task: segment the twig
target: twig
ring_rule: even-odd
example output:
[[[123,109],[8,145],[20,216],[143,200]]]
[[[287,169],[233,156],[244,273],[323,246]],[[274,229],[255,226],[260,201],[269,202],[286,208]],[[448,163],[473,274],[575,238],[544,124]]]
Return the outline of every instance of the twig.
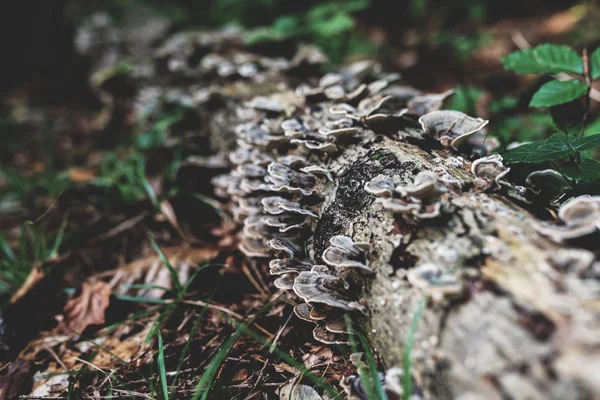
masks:
[[[587,49],[583,49],[582,55],[584,71],[584,77],[586,81],[587,87],[588,88],[586,92],[585,99],[585,111],[583,117],[580,135],[583,136],[585,128],[586,121],[590,107],[591,76],[590,76],[588,54]],[[576,155],[578,163],[580,160],[580,153],[578,151]]]
[[[289,322],[293,314],[293,312],[290,312],[290,313],[284,324],[282,325],[272,343],[269,349],[269,353],[272,353],[275,349],[278,341],[283,331]]]
[[[149,212],[145,211],[136,216],[126,220],[95,238],[91,239],[88,244],[92,244],[108,239],[117,235],[135,226],[136,225],[149,215]]]
[[[59,193],[57,197],[53,199],[53,200],[49,207],[39,216],[34,220],[31,223],[31,225],[34,225],[42,219],[55,207],[57,203],[59,198],[61,197],[64,192],[64,191],[60,193]]]
[[[196,306],[205,307],[227,314],[237,319],[238,320],[243,321],[246,319],[241,315],[224,307],[212,304],[207,303],[200,300],[193,301],[187,300],[182,300],[181,303]],[[270,337],[274,335],[267,330],[256,323],[252,323],[256,328]]]
[[[241,265],[242,270],[254,287],[258,290],[261,295],[265,296],[269,293],[263,289],[259,283],[254,277],[244,262]]]
[[[69,369],[59,357],[55,351],[49,346],[46,344],[44,344],[44,348],[50,353],[57,362],[63,369],[64,371],[68,371]]]

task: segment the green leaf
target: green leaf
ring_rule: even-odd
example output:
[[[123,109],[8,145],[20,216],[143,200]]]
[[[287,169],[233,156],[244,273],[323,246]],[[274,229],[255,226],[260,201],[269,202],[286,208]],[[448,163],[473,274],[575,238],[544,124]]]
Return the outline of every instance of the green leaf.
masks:
[[[583,159],[580,163],[569,166],[561,167],[561,172],[568,177],[580,183],[592,183],[600,181],[600,162],[593,159]]]
[[[161,388],[162,396],[163,400],[169,400],[166,372],[165,362],[163,341],[162,336],[159,331],[157,331],[158,341],[158,354],[157,361],[159,372],[159,379],[161,384]]]
[[[582,137],[569,137],[570,140],[569,143],[573,150],[577,152],[587,150],[595,147],[600,146],[600,132],[599,134],[595,134]]]
[[[599,47],[591,54],[590,59],[590,74],[592,79],[596,79],[600,78],[600,47]]]
[[[563,81],[553,80],[542,85],[538,91],[533,96],[530,102],[530,107],[548,107],[569,102],[580,97],[586,93],[588,89],[588,85],[575,80]]]
[[[179,295],[184,294],[182,285],[179,279],[177,272],[171,264],[168,259],[160,248],[155,241],[153,237],[150,236],[149,238],[152,247],[159,257],[164,266],[168,269],[175,292]]]
[[[481,97],[485,94],[484,90],[480,88],[469,86],[461,86],[455,90],[454,94],[449,101],[447,106],[443,107],[446,109],[460,111],[470,115],[476,114],[476,110],[475,110],[477,103]]]
[[[300,21],[298,17],[294,16],[287,16],[282,16],[276,19],[271,28],[274,33],[283,37],[287,37],[295,35],[299,33]]]
[[[502,58],[505,69],[512,70],[521,74],[544,73],[555,73],[568,72],[578,74],[583,74],[583,63],[582,59],[576,51],[567,46],[548,44],[544,44],[535,48],[514,52]]]
[[[508,164],[513,163],[539,163],[547,161],[557,160],[600,145],[600,134],[581,137],[576,137],[568,136],[563,133],[555,133],[546,140],[522,145],[503,154],[504,161]]]
[[[354,27],[355,23],[353,19],[347,14],[343,13],[339,13],[328,19],[322,21],[316,22],[311,25],[311,29],[317,34],[324,37],[331,37],[342,33],[348,31]]]
[[[522,145],[511,150],[503,154],[503,159],[505,163],[538,163],[562,158],[570,154],[570,150],[567,144],[567,136],[562,133],[556,133],[545,140]]]

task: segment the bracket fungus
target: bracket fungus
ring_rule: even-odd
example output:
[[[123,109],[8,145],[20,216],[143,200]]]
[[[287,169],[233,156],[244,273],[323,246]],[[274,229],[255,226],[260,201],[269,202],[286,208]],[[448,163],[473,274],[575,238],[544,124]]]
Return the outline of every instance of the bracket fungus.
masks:
[[[376,177],[365,185],[365,190],[371,193],[379,196],[376,201],[384,208],[395,213],[402,214],[410,214],[419,219],[429,219],[438,217],[441,213],[441,203],[436,200],[448,190],[441,183],[437,173],[432,171],[423,171],[415,177],[412,185],[401,186],[397,186],[392,190],[387,188],[391,186],[391,181],[387,178],[380,175]]]
[[[407,101],[407,107],[410,113],[418,116],[422,116],[431,112],[440,110],[445,100],[454,93],[454,90],[449,90],[439,94],[432,94],[418,95],[414,96]]]
[[[476,178],[475,185],[478,189],[486,190],[490,188],[496,188],[500,187],[500,180],[510,172],[510,168],[503,165],[501,155],[494,155],[483,157],[474,161],[471,167],[471,171]]]
[[[555,170],[551,169],[545,169],[543,170],[535,171],[529,174],[526,179],[526,184],[530,186],[534,190],[536,194],[552,200],[558,199],[564,195],[564,194],[571,186],[565,177]]]
[[[364,190],[369,193],[379,197],[387,197],[391,196],[396,186],[393,182],[387,175],[379,174],[374,178],[366,183],[364,187]]]
[[[239,248],[247,256],[267,259],[275,287],[292,291],[305,302],[294,307],[299,318],[318,324],[312,333],[315,338],[326,343],[344,343],[348,341],[343,313],[367,313],[366,307],[361,302],[359,286],[365,278],[359,271],[374,272],[369,266],[370,243],[355,242],[350,236],[332,234],[318,253],[315,241],[315,230],[323,212],[322,205],[338,186],[336,161],[354,143],[373,143],[378,134],[394,132],[413,122],[403,114],[422,115],[440,109],[442,101],[453,92],[420,96],[418,91],[396,84],[399,74],[383,74],[380,65],[371,61],[353,63],[338,72],[323,76],[316,87],[304,83],[297,87],[291,100],[287,90],[275,95],[262,95],[242,102],[235,113],[240,122],[235,130],[237,148],[230,153],[229,160],[235,167],[230,174],[213,178],[214,190],[220,197],[230,200],[235,221],[241,225]],[[421,219],[434,218],[441,214],[441,198],[448,188],[460,187],[462,182],[456,180],[443,169],[419,173],[411,185],[396,185],[386,174],[380,174],[364,184],[364,191],[375,196],[385,208]],[[470,121],[467,116],[465,121],[453,122],[436,132],[434,137],[461,137]],[[243,71],[254,74],[249,64],[244,66]],[[258,62],[245,60],[258,66],[259,71],[263,68]],[[422,120],[429,121],[432,116],[427,116]]]
[[[419,122],[426,134],[439,141],[444,146],[457,148],[472,135],[480,130],[487,125],[489,121],[479,118],[475,118],[458,111],[446,110],[439,110],[427,113],[419,118]]]
[[[352,300],[348,292],[349,286],[345,280],[330,273],[320,272],[316,272],[313,266],[313,270],[302,272],[296,277],[293,289],[296,294],[310,304],[311,303],[320,303],[345,310],[366,312],[366,308],[356,301]]]
[[[555,225],[544,223],[540,223],[536,225],[536,230],[541,234],[550,238],[559,243],[597,233],[600,228],[600,196],[595,196],[583,195],[568,200],[560,206],[558,213],[558,218],[564,224],[560,225]]]

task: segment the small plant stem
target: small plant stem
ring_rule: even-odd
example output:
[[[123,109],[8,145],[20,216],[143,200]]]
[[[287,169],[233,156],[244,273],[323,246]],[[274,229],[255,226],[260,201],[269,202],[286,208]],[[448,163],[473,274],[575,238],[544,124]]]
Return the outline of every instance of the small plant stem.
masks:
[[[587,87],[587,90],[585,96],[584,103],[585,111],[583,117],[581,129],[580,136],[583,136],[585,131],[585,125],[588,114],[590,107],[590,100],[591,80],[589,68],[589,61],[587,49],[583,49],[582,54],[583,63],[584,71],[584,76]]]

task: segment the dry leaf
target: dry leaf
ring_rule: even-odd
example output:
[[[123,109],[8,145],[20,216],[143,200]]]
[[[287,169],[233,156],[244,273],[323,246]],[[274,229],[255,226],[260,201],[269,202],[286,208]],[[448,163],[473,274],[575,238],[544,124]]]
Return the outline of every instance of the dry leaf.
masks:
[[[295,384],[292,382],[280,388],[280,400],[324,400],[316,391],[316,390],[309,386],[300,384]]]
[[[100,350],[91,362],[100,369],[113,369],[122,364],[123,360],[128,363],[139,357],[152,346],[152,341],[144,342],[153,326],[154,320],[145,325],[144,329],[138,331],[134,325],[130,324],[125,324],[119,329],[108,333],[106,339],[102,341],[102,350]]]
[[[68,172],[70,180],[76,183],[84,183],[89,181],[95,178],[97,174],[97,170],[90,168],[71,168]]]
[[[61,367],[56,365],[56,363],[52,362],[49,367],[45,370],[43,374],[36,374],[34,377],[34,381],[33,389],[30,394],[31,397],[40,398],[48,397],[49,398],[56,397],[56,395],[61,393],[68,388],[69,380],[69,374],[60,372],[64,372]]]
[[[233,382],[238,382],[243,381],[248,378],[249,374],[247,369],[243,368],[239,370],[238,370],[233,376],[231,380]]]
[[[0,376],[0,400],[6,400],[15,398],[24,391],[26,386],[30,383],[30,374],[33,364],[31,361],[21,360],[17,360],[9,365],[6,372]]]
[[[315,366],[320,365],[326,364],[332,362],[333,355],[332,351],[329,347],[323,346],[316,351],[305,355],[303,358],[304,364],[307,368],[311,368]]]
[[[120,267],[116,270],[99,275],[97,277],[112,276],[110,286],[114,289],[115,293],[121,294],[125,294],[130,291],[129,286],[137,283],[158,286],[168,288],[172,288],[171,276],[167,267],[164,266],[158,255],[153,254]],[[172,267],[177,271],[179,281],[183,284],[189,279],[190,273],[193,266],[199,265],[213,259],[218,253],[218,249],[211,247],[198,248],[176,247],[170,248],[163,248],[162,251]],[[135,290],[135,295],[141,297],[160,298],[164,295],[164,290],[149,287]]]
[[[105,311],[108,306],[111,293],[111,288],[109,284],[100,281],[94,282],[83,282],[82,287],[81,294],[68,301],[64,308],[64,313],[63,328],[67,333],[74,332],[81,333],[87,327],[91,325],[102,325],[105,321]]]

